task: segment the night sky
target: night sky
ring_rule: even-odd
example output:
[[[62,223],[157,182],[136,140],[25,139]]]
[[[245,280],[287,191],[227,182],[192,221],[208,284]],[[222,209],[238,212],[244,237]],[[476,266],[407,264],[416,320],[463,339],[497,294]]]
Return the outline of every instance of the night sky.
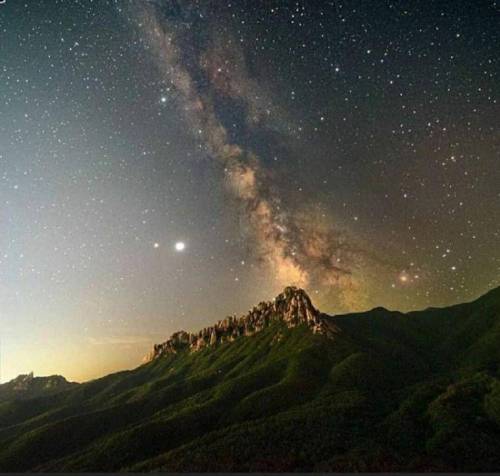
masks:
[[[318,307],[333,314],[382,306],[402,311],[469,301],[500,283],[500,3],[491,0],[457,1],[343,1],[43,0],[7,0],[0,8],[0,325],[2,381],[32,370],[37,374],[61,373],[70,379],[82,380],[138,365],[150,346],[181,328],[192,331],[274,296],[290,283],[304,287]]]

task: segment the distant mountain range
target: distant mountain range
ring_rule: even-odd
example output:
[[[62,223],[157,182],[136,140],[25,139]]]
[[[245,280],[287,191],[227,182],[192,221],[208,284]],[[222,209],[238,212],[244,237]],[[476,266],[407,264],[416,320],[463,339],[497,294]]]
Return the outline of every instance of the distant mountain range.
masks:
[[[196,333],[177,332],[169,340],[155,346],[143,366],[82,384],[70,384],[61,377],[37,378],[29,375],[0,386],[0,471],[91,472],[116,471],[260,471],[500,471],[500,287],[471,303],[404,314],[379,308],[363,313],[329,316],[315,309],[305,291],[289,287],[273,301],[260,304],[242,318],[230,317]]]
[[[69,382],[63,377],[59,375],[55,375],[46,377],[34,377],[33,373],[21,375],[7,383],[0,385],[0,403],[6,401],[12,400],[29,399],[42,396],[46,396],[74,387],[76,383]]]

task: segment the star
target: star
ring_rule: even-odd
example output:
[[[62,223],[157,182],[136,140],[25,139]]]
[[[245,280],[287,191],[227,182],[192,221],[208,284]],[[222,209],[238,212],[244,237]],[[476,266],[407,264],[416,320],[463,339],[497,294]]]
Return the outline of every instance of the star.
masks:
[[[175,243],[175,249],[177,252],[181,252],[184,251],[186,246],[184,242],[180,241],[179,241]]]
[[[410,282],[410,280],[408,274],[404,271],[402,272],[401,272],[398,278],[399,280],[402,284],[406,284]]]

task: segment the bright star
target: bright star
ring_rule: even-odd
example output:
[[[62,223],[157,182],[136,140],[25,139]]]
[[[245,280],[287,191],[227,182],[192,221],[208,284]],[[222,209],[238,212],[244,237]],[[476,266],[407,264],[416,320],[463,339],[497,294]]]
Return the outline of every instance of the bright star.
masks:
[[[185,248],[185,243],[181,241],[175,243],[175,250],[179,252],[183,251]]]
[[[409,278],[408,274],[405,273],[407,272],[402,272],[399,276],[399,281],[404,284],[409,283]]]

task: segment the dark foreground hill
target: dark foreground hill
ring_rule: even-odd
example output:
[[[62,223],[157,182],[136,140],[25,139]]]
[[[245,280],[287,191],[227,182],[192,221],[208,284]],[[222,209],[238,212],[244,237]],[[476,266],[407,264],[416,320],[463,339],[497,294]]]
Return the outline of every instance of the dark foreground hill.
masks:
[[[500,471],[500,288],[471,303],[404,314],[379,308],[363,313],[330,317],[315,311],[304,292],[290,288],[273,302],[257,306],[244,319],[229,318],[196,334],[179,333],[153,350],[150,362],[132,371],[117,373],[52,395],[0,403],[0,471],[340,471]]]

